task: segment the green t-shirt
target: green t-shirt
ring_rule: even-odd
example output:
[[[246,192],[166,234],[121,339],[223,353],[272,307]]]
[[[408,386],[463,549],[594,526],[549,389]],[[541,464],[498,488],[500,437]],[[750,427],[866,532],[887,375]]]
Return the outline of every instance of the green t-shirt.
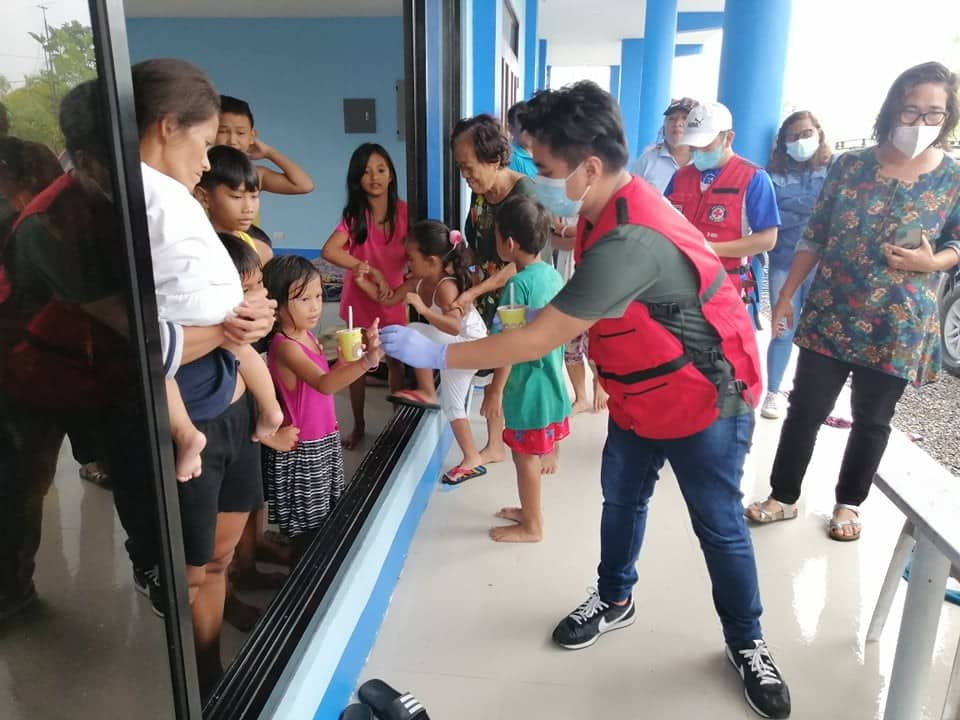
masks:
[[[542,429],[569,416],[571,407],[564,379],[563,347],[559,346],[541,359],[512,366],[503,394],[503,410],[506,427],[512,430],[527,430]],[[532,308],[541,308],[548,305],[564,284],[557,270],[541,261],[530,264],[508,281],[501,296],[505,303],[509,302],[512,287],[514,302]]]
[[[698,278],[691,264],[678,248],[660,233],[642,226],[626,225],[607,233],[583,254],[573,276],[553,301],[553,306],[565,314],[584,320],[596,320],[622,317],[631,302],[636,300],[647,303],[682,303],[696,300],[699,289]],[[682,336],[692,349],[705,352],[720,345],[720,338],[698,308],[692,306],[668,317],[657,319],[678,338]],[[725,388],[732,377],[731,366],[724,360],[715,361],[696,361],[696,367],[719,388]],[[720,417],[731,417],[751,412],[750,406],[737,394],[730,395],[720,391]]]

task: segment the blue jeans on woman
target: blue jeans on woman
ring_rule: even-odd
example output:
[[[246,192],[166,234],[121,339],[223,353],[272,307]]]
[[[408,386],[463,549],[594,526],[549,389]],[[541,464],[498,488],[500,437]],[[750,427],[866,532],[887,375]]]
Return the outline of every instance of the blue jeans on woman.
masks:
[[[636,564],[644,535],[648,505],[664,462],[669,460],[676,476],[704,555],[712,583],[714,604],[722,624],[726,642],[733,647],[745,646],[762,637],[760,623],[762,611],[753,546],[744,518],[740,485],[745,457],[750,447],[755,418],[750,414],[719,419],[706,429],[686,438],[663,440],[646,439],[618,427],[611,419],[602,458],[601,479],[604,500],[601,521],[601,560],[598,570],[598,593],[605,602],[620,602],[629,598],[638,578]]]
[[[800,318],[802,307],[816,274],[814,269],[796,291],[793,297],[793,327],[785,328],[778,336],[776,327],[771,327],[771,338],[767,351],[767,391],[773,393],[778,392],[792,352],[795,330]],[[782,268],[772,265],[769,268],[769,288],[771,309],[775,306],[789,273],[789,266]]]

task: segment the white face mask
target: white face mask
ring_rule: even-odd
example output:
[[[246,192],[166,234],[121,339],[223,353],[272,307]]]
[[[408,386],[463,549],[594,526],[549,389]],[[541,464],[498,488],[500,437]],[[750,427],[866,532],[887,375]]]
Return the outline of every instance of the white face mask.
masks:
[[[899,126],[895,127],[892,133],[891,142],[895,148],[908,157],[912,159],[917,157],[933,144],[942,130],[941,126],[931,126],[923,125]]]
[[[801,138],[793,142],[786,143],[786,151],[789,156],[797,162],[805,162],[814,156],[818,149],[820,144],[818,133],[808,138]]]

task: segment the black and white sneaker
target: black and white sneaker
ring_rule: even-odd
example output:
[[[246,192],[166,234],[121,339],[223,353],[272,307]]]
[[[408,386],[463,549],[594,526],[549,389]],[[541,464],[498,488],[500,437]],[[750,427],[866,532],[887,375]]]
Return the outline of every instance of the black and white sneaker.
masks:
[[[152,568],[146,569],[134,567],[133,574],[134,584],[137,591],[149,598],[153,612],[160,618],[165,617],[165,606],[162,589],[160,583],[159,570],[158,566],[153,566]]]
[[[626,606],[608,604],[601,599],[596,589],[588,588],[589,595],[586,601],[561,621],[554,631],[552,637],[557,644],[568,649],[580,649],[590,646],[604,633],[629,626],[635,621],[635,608],[632,596]]]
[[[764,718],[785,719],[790,717],[791,703],[789,690],[763,639],[756,639],[748,646],[740,648],[726,647],[726,655],[730,662],[740,674],[743,681],[746,700],[753,710]]]

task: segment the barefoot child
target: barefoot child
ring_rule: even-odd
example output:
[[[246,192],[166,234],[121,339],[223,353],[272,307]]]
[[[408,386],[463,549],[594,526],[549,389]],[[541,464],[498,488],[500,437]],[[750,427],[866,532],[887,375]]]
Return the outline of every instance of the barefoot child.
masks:
[[[429,338],[439,343],[448,344],[486,337],[486,328],[478,311],[471,304],[466,314],[453,302],[472,283],[471,254],[461,234],[438,221],[426,220],[413,225],[404,243],[412,277],[382,300],[386,306],[395,306],[405,303],[415,309],[426,322],[410,325]],[[443,483],[453,485],[486,473],[466,415],[466,402],[475,372],[459,370],[441,371],[440,402],[438,407],[432,370],[416,370],[417,391],[398,391],[389,398],[397,403],[430,408],[442,407],[463,455],[462,461],[443,475]],[[363,275],[356,280],[363,291],[373,294],[377,292],[376,286],[368,276]]]
[[[407,323],[406,308],[401,305],[386,308],[380,298],[403,283],[406,269],[406,259],[403,241],[408,229],[408,213],[406,204],[398,197],[396,174],[392,158],[382,146],[366,142],[355,150],[349,163],[346,181],[347,199],[340,222],[325,244],[322,253],[324,260],[346,270],[340,305],[340,319],[347,321],[348,308],[352,307],[355,323],[366,328],[375,318],[379,318],[381,327]],[[354,449],[362,440],[365,430],[365,412],[366,378],[362,377],[349,388],[354,421],[354,429],[343,441],[347,449]],[[403,367],[398,361],[387,358],[390,391],[395,392],[403,387]],[[355,276],[360,271],[377,284],[378,292],[369,296],[356,287]]]
[[[333,395],[378,366],[383,354],[379,346],[377,319],[367,329],[365,355],[359,360],[339,363],[330,371],[323,349],[313,334],[319,323],[322,309],[322,284],[319,270],[302,256],[287,255],[275,257],[264,267],[264,281],[269,297],[277,301],[277,325],[270,341],[268,363],[284,412],[284,425],[299,428],[299,440],[294,448],[285,452],[264,447],[264,478],[270,521],[278,524],[282,533],[293,539],[293,561],[301,557],[342,493],[344,486],[343,458]]]
[[[556,472],[559,442],[569,434],[568,418],[571,408],[563,375],[563,347],[558,347],[542,359],[512,366],[502,392],[502,405],[506,428],[503,434],[504,442],[512,451],[517,473],[520,508],[502,508],[496,515],[517,524],[491,528],[490,535],[497,542],[539,542],[543,534],[543,520],[541,508],[541,475]],[[542,308],[550,302],[563,285],[562,279],[555,269],[538,258],[550,233],[550,215],[535,200],[520,196],[506,200],[496,218],[497,251],[504,262],[515,263],[518,273],[507,282],[501,298],[504,303],[511,302],[532,309]],[[499,383],[495,374],[493,393],[499,393]],[[511,332],[508,327],[500,332]]]

